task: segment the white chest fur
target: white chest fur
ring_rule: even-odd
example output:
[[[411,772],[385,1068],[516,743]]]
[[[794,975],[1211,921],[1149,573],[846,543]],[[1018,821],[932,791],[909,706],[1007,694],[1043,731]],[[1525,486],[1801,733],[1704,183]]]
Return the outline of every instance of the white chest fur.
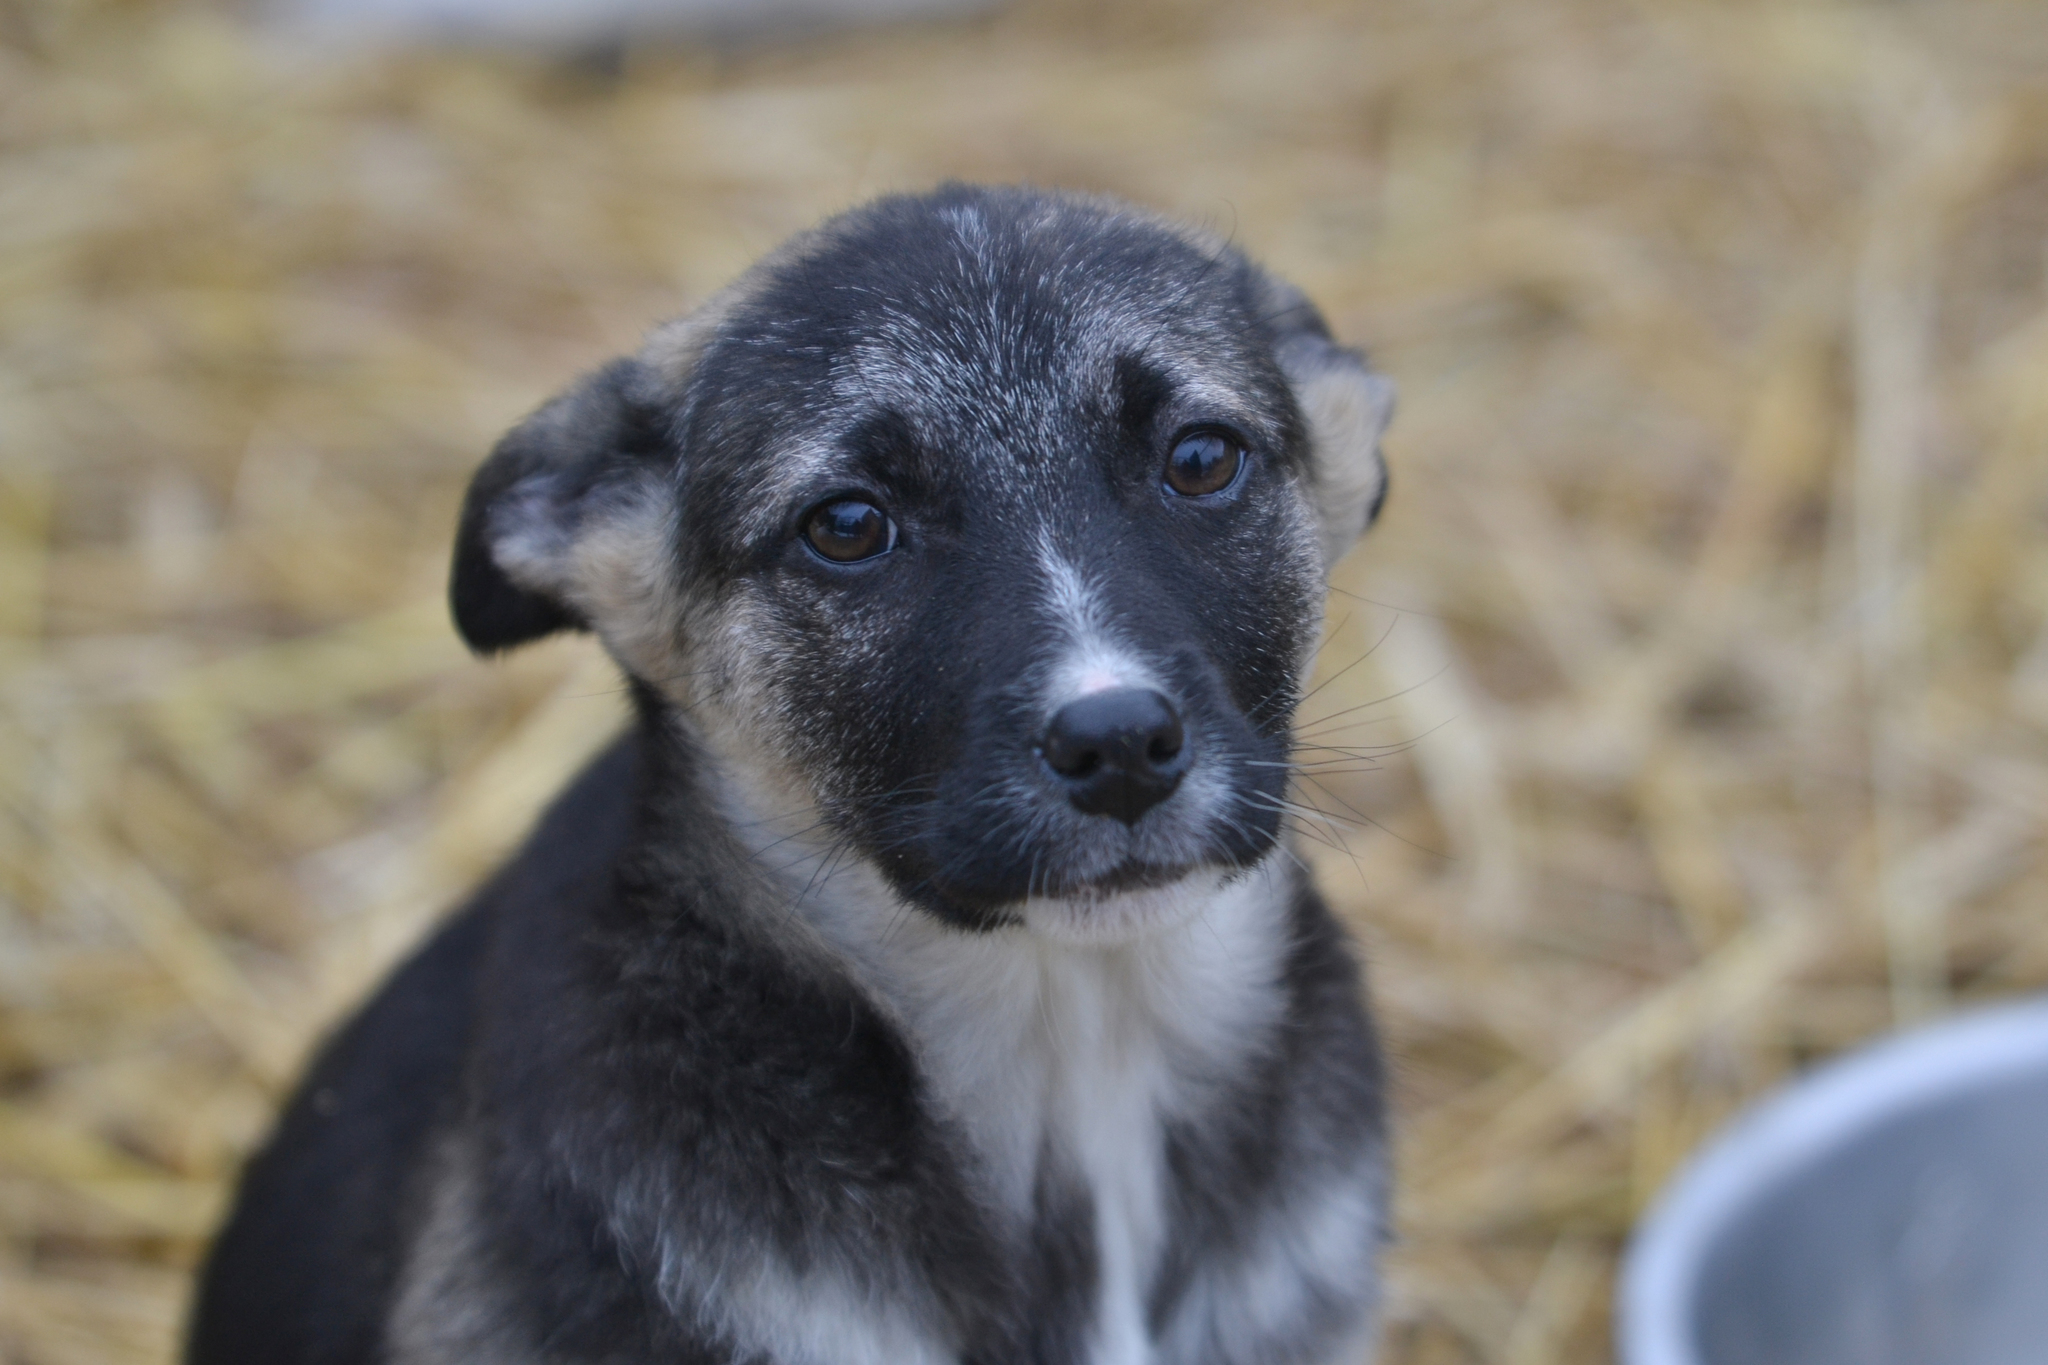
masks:
[[[1145,1293],[1159,1254],[1163,1229],[1163,1121],[1198,1112],[1220,1081],[1251,1061],[1282,1004],[1279,979],[1288,931],[1284,877],[1270,864],[1229,885],[1206,873],[1174,887],[1083,904],[1034,901],[1025,910],[1030,927],[976,935],[951,930],[882,896],[840,893],[816,898],[805,916],[866,976],[871,987],[905,1025],[941,1101],[964,1129],[981,1157],[993,1203],[1026,1226],[1042,1161],[1050,1160],[1085,1183],[1093,1201],[1100,1277],[1090,1358],[1094,1365],[1144,1365],[1153,1359],[1145,1324]]]

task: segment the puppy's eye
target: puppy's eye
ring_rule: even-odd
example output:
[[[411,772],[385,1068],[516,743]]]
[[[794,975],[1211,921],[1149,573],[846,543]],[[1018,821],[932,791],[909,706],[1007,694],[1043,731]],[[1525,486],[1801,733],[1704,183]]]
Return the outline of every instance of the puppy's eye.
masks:
[[[810,513],[804,523],[803,534],[810,547],[826,559],[842,564],[873,558],[893,548],[897,537],[896,525],[880,508],[858,499],[844,499],[821,505]]]
[[[1214,429],[1203,429],[1183,435],[1176,443],[1168,459],[1164,479],[1167,487],[1177,495],[1199,497],[1219,492],[1234,484],[1245,462],[1246,451],[1230,433]]]

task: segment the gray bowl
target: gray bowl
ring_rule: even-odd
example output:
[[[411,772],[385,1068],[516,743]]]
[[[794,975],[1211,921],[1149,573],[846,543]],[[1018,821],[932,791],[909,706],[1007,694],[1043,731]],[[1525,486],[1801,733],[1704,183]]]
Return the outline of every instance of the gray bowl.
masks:
[[[1623,1365],[2048,1365],[2048,1000],[1987,1010],[1903,1034],[1820,1068],[1741,1117],[1685,1169],[1641,1225],[1626,1259],[1618,1304],[1618,1348]]]

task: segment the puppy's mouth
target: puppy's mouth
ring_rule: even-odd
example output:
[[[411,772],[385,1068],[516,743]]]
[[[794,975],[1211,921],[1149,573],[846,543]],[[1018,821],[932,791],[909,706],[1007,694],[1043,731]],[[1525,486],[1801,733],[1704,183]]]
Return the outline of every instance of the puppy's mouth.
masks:
[[[1054,918],[1089,922],[1100,913],[1137,902],[1178,905],[1199,884],[1227,881],[1240,869],[1261,859],[1265,847],[1219,848],[1208,841],[1189,840],[1163,857],[1074,848],[1046,849],[1021,859],[1006,851],[977,869],[981,878],[939,879],[913,865],[896,869],[897,889],[943,918],[974,928],[997,928],[1054,912],[1049,907],[1064,906]],[[1116,910],[1117,923],[1129,917],[1123,910]],[[1047,867],[1057,857],[1065,867]]]
[[[1193,864],[1168,865],[1129,860],[1093,877],[1041,884],[1037,894],[1042,896],[1083,901],[1104,899],[1131,892],[1158,889],[1181,882],[1196,868]]]
[[[1045,893],[1028,898],[1015,908],[1009,921],[1044,939],[1074,946],[1108,946],[1187,923],[1225,887],[1243,875],[1242,871],[1200,865],[1174,872],[1152,865],[1121,868],[1062,894]]]

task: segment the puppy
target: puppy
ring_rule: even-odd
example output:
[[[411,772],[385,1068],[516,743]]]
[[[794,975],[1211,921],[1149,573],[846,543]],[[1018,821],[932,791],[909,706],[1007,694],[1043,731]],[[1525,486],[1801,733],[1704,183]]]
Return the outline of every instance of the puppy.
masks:
[[[1386,1209],[1381,1066],[1349,944],[1285,845],[1291,716],[1316,644],[1327,569],[1378,512],[1386,481],[1377,446],[1391,394],[1302,297],[1222,243],[1105,200],[955,185],[852,210],[784,247],[711,302],[546,405],[504,439],[474,479],[457,532],[451,602],[462,636],[487,654],[563,629],[594,630],[629,678],[638,724],[556,803],[522,852],[329,1043],[247,1175],[201,1281],[188,1349],[194,1365],[773,1363],[777,1365],[1268,1365],[1364,1358]]]

